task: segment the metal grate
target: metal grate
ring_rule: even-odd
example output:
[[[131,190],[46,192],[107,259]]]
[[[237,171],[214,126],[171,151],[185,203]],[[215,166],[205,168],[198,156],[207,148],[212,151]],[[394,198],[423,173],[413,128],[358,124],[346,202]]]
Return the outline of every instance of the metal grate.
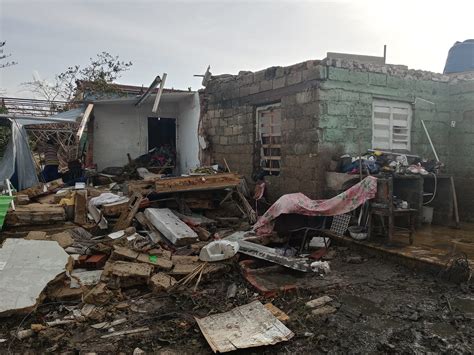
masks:
[[[343,214],[341,215],[337,215],[333,217],[332,224],[331,223],[330,231],[338,235],[344,235],[344,234],[348,228],[350,222],[351,216],[350,214]]]

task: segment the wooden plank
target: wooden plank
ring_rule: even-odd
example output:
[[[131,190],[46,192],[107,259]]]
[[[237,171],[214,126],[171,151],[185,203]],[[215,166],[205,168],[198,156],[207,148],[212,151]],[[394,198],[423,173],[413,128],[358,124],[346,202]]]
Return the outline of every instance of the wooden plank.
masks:
[[[129,227],[133,219],[138,211],[140,204],[142,200],[142,196],[136,193],[130,198],[127,210],[123,212],[122,213],[119,218],[113,229],[115,231],[117,231],[125,229]]]
[[[79,143],[81,139],[86,126],[89,120],[90,115],[92,111],[94,105],[89,103],[85,111],[78,130],[76,134],[76,138],[78,143]]]
[[[119,215],[126,210],[127,210],[129,199],[125,199],[127,200],[119,201],[114,203],[106,204],[102,205],[101,208],[102,213],[106,216],[114,216]]]
[[[66,216],[65,213],[64,208],[58,205],[35,204],[23,205],[17,206],[15,211],[12,210],[8,211],[5,220],[5,226],[12,226],[33,225],[37,224],[40,225],[44,224],[47,225],[52,223],[65,221]]]
[[[187,191],[200,191],[222,189],[236,186],[240,183],[240,179],[237,174],[229,173],[221,174],[201,176],[193,176],[176,178],[166,179],[160,179],[155,181],[156,193],[184,192]]]
[[[87,224],[87,190],[77,190],[75,196],[75,210],[74,223],[81,225],[83,225]]]

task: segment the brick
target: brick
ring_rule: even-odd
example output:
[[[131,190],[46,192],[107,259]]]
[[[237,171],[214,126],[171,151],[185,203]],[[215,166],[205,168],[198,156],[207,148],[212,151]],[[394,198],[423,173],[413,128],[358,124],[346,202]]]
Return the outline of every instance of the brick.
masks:
[[[113,280],[116,282],[118,282],[120,287],[127,287],[139,285],[144,284],[148,284],[150,276],[153,271],[153,266],[145,263],[141,263],[120,261],[113,261],[115,262],[108,261],[105,266],[102,276],[104,280],[109,279]]]
[[[173,277],[163,273],[157,273],[150,278],[149,285],[153,292],[156,293],[160,293],[165,292],[171,288],[177,281]]]

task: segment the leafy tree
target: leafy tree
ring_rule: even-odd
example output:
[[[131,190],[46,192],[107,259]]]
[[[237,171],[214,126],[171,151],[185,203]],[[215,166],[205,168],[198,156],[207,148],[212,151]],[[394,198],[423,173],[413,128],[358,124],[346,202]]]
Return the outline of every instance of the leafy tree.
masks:
[[[64,71],[56,75],[53,82],[38,80],[22,84],[30,90],[48,101],[62,100],[70,102],[78,98],[78,94],[77,89],[78,85],[87,86],[87,89],[98,93],[104,93],[116,91],[116,86],[113,84],[116,79],[120,77],[123,72],[128,70],[132,66],[132,62],[121,61],[118,56],[114,56],[107,52],[98,53],[95,58],[90,58],[90,62],[87,66],[83,67],[79,65],[70,66]]]

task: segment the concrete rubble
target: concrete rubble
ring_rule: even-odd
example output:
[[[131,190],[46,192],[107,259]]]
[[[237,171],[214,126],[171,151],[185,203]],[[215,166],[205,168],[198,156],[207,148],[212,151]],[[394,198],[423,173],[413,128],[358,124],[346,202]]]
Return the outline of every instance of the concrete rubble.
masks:
[[[0,249],[0,316],[16,312],[27,313],[35,309],[44,297],[43,291],[49,283],[61,274],[65,272],[70,260],[68,254],[60,247],[56,241],[24,240],[22,239],[7,239]]]
[[[310,345],[317,343],[327,350],[334,345],[331,333],[339,334],[337,329],[367,318],[376,330],[381,304],[355,294],[386,287],[385,291],[402,288],[407,279],[392,266],[380,266],[371,257],[356,255],[335,242],[314,244],[304,240],[302,233],[294,235],[277,227],[272,235],[259,235],[251,229],[257,212],[245,183],[237,174],[214,172],[210,175],[162,178],[159,174],[145,174],[143,179],[74,188],[56,185],[56,190],[33,189],[19,194],[30,199],[18,212],[10,210],[4,229],[5,235],[0,254],[0,316],[9,316],[0,328],[0,352],[5,344],[19,350],[96,352],[153,352],[159,347],[167,349],[223,352],[271,345],[276,352],[284,352],[287,347],[295,352],[311,351]],[[430,316],[416,307],[399,310],[392,302],[391,315],[400,311],[400,322],[418,323]],[[387,342],[378,344],[372,339],[369,348],[374,351],[389,349],[394,341],[387,331]],[[464,333],[467,322],[463,319],[457,329]],[[460,297],[459,305],[469,304],[465,297]],[[34,207],[40,197],[43,202],[41,209]],[[338,351],[348,351],[351,347],[345,346]],[[429,296],[416,289],[424,299]],[[398,299],[397,307],[403,307]]]

